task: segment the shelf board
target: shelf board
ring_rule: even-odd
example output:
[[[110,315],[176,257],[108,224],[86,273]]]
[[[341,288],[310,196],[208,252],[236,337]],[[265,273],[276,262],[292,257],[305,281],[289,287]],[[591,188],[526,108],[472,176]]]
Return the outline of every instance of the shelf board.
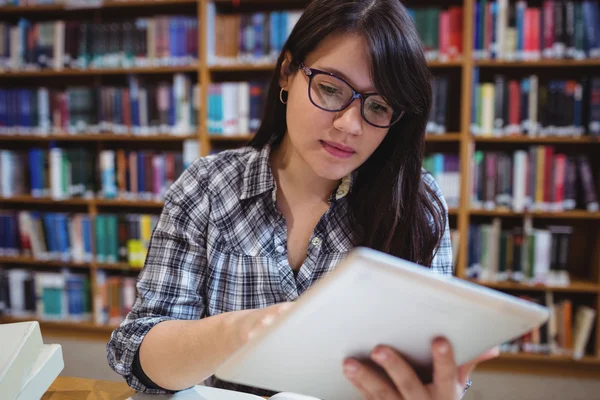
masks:
[[[522,217],[529,216],[533,218],[563,219],[590,219],[588,220],[600,219],[600,212],[590,212],[583,210],[578,210],[558,212],[516,212],[508,210],[494,210],[474,209],[470,209],[469,213],[473,216],[505,217]]]
[[[225,135],[211,134],[210,136],[209,134],[209,139],[214,142],[243,142],[251,140],[251,139],[255,136],[251,134],[245,135]]]
[[[216,142],[233,142],[248,141],[255,136],[251,134],[247,135],[224,135],[212,134],[208,136],[210,140]],[[446,133],[441,135],[437,135],[429,134],[425,135],[425,140],[428,142],[456,142],[460,141],[461,134],[452,132],[453,133]]]
[[[448,132],[450,133],[445,133],[440,135],[438,134],[426,134],[425,137],[426,142],[456,142],[460,141],[461,134],[460,133]]]
[[[94,199],[89,202],[97,206],[123,207],[130,207],[151,208],[149,207],[157,208],[161,208],[164,206],[164,202],[160,201],[146,200],[133,200],[111,199]]]
[[[571,60],[567,59],[541,59],[543,60],[531,61],[517,61],[495,60],[475,60],[473,64],[479,67],[499,67],[497,68],[514,67],[516,68],[521,67],[572,67],[595,66],[600,66],[600,59]]]
[[[6,197],[0,197],[0,203],[8,203],[29,204],[52,205],[75,205],[86,206],[92,203],[91,199],[78,198],[66,199],[61,199],[61,200],[44,197],[43,198],[39,198],[28,195],[18,195],[20,196]]]
[[[185,135],[185,136],[165,134],[151,135],[147,136],[128,134],[86,134],[68,135],[50,135],[46,136],[34,135],[0,135],[0,142],[27,141],[113,141],[135,141],[152,142],[156,141],[165,142],[173,141],[173,142],[189,140],[190,139],[197,139],[197,135]]]
[[[428,61],[427,63],[428,67],[433,68],[443,68],[460,67],[464,64],[462,59],[454,59],[456,60],[440,61],[436,60]]]
[[[155,67],[112,68],[80,69],[71,69],[57,70],[21,71],[16,72],[8,71],[0,72],[0,78],[25,78],[48,77],[88,76],[130,74],[169,74],[181,72],[197,72],[198,66],[194,63],[193,65],[181,66]]]
[[[275,63],[233,63],[229,64],[213,65],[208,66],[209,72],[253,72],[272,71],[275,67]],[[459,67],[463,65],[463,61],[459,59],[460,60],[438,61],[430,61],[426,64],[431,68],[444,68]]]
[[[589,136],[573,137],[547,136],[543,137],[531,137],[524,135],[511,135],[513,136],[495,137],[472,136],[472,140],[479,143],[520,143],[543,144],[600,144],[600,137],[597,138]]]
[[[91,269],[91,263],[82,263],[68,262],[53,260],[38,260],[31,257],[22,256],[12,257],[5,257],[0,257],[0,264],[15,264],[32,266],[49,267],[65,267],[72,268]]]
[[[600,293],[600,284],[578,280],[573,280],[569,286],[550,286],[535,284],[521,283],[505,281],[494,282],[490,281],[468,280],[471,282],[476,284],[494,289],[504,290],[527,291],[548,291],[557,292],[580,293]]]
[[[39,319],[36,315],[29,318],[23,317],[2,316],[2,323],[8,323],[23,322],[35,320],[39,321],[41,328],[49,327],[53,329],[61,329],[70,330],[68,329],[93,331],[105,333],[110,333],[117,327],[109,325],[100,325],[90,322],[61,321],[43,320]]]
[[[0,204],[5,203],[33,204],[48,205],[77,205],[88,206],[92,205],[110,207],[128,207],[151,208],[161,208],[164,206],[164,202],[160,201],[144,200],[133,200],[111,199],[88,199],[80,198],[57,200],[50,198],[37,198],[27,195],[17,196],[8,198],[0,197]]]
[[[35,258],[23,256],[11,257],[3,256],[5,257],[0,257],[0,264],[10,264],[27,266],[44,267],[52,268],[59,267],[86,269],[96,268],[99,269],[121,271],[141,271],[141,268],[130,267],[129,264],[124,262],[114,263],[80,263],[51,260],[47,261],[34,259]]]
[[[197,0],[129,0],[125,1],[107,1],[97,4],[68,5],[60,4],[27,5],[23,6],[4,6],[0,7],[0,14],[14,14],[33,13],[51,11],[71,11],[91,9],[127,8],[146,8],[160,6],[165,6],[190,4],[196,4]]]
[[[499,360],[516,361],[533,361],[574,364],[581,364],[600,365],[600,357],[590,356],[585,356],[578,360],[576,360],[569,356],[563,355],[550,355],[530,353],[501,353],[498,358]]]
[[[239,71],[248,72],[273,71],[275,67],[275,63],[231,63],[233,64],[212,65],[208,67],[209,72],[235,72]]]

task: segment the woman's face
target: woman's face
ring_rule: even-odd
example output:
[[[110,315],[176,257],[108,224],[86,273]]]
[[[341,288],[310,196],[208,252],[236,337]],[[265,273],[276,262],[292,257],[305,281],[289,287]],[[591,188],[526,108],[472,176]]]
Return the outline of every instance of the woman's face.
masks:
[[[286,117],[289,139],[296,154],[320,177],[333,180],[339,180],[357,168],[370,157],[383,140],[389,128],[380,128],[370,125],[361,117],[361,99],[356,99],[344,110],[337,112],[330,112],[317,108],[308,97],[309,78],[302,70],[295,70],[286,78],[283,72],[287,63],[283,63],[280,84],[287,92],[287,113]],[[345,34],[327,37],[320,44],[304,61],[305,66],[333,73],[342,78],[361,94],[376,92],[370,73],[370,61],[366,50],[367,44],[363,38],[356,35]],[[322,81],[319,86],[316,78],[311,88],[314,98],[324,102],[331,101],[343,90],[345,97],[347,88],[341,88],[332,82]],[[364,107],[372,107],[371,112],[380,113],[385,103],[377,102]]]

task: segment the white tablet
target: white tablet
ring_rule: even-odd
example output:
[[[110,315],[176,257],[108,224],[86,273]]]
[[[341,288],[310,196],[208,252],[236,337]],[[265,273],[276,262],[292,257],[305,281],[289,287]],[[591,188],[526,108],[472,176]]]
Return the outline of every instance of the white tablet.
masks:
[[[344,358],[350,356],[366,359],[377,344],[386,344],[395,348],[411,361],[424,380],[431,379],[431,344],[434,337],[445,336],[453,345],[456,361],[460,365],[473,359],[485,351],[523,334],[543,324],[550,316],[547,308],[507,294],[449,276],[438,275],[426,268],[386,254],[363,248],[356,248],[333,271],[317,282],[298,299],[292,310],[256,336],[217,369],[216,376],[224,380],[271,390],[295,392],[328,400],[349,400],[362,398],[344,375],[342,365]]]

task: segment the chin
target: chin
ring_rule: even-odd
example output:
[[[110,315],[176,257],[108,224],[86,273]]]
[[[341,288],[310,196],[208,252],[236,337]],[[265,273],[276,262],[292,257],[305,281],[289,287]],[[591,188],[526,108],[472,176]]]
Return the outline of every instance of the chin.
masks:
[[[332,180],[339,180],[351,173],[354,169],[349,163],[345,165],[341,165],[340,163],[334,163],[328,162],[324,160],[320,160],[320,162],[312,163],[312,168],[315,174],[320,177],[325,179]]]

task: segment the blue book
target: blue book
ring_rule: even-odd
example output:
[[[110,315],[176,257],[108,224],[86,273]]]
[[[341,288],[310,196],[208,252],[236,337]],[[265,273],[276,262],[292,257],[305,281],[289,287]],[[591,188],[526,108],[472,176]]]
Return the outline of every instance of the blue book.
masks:
[[[70,254],[70,248],[68,226],[68,219],[66,214],[62,213],[56,213],[55,217],[57,233],[58,250],[62,261],[68,261],[71,259]]]
[[[85,289],[85,281],[86,277],[82,275],[78,275],[68,274],[65,280],[65,286],[67,301],[67,309],[69,318],[76,320],[82,320],[85,312],[84,301],[84,297],[86,296]]]
[[[56,236],[54,226],[54,215],[51,213],[46,213],[41,215],[48,252],[51,259],[56,259],[58,252],[58,248],[56,240]]]
[[[274,55],[280,52],[279,44],[280,44],[279,40],[280,32],[280,20],[281,12],[277,11],[272,11],[269,16],[270,22],[269,20],[270,30],[270,44],[271,54]]]
[[[4,215],[0,214],[0,255],[6,255],[8,246],[7,241],[8,241],[7,237],[9,230],[8,231],[7,215]]]
[[[473,41],[473,46],[474,54],[480,54],[478,53],[481,49],[480,36],[480,29],[481,31],[480,22],[480,2],[475,1],[474,6],[474,11],[473,30],[474,34]]]
[[[92,258],[92,232],[91,221],[89,215],[82,218],[83,245],[84,243],[84,258],[86,262],[91,262]]]
[[[7,133],[8,120],[8,101],[7,90],[3,89],[0,89],[0,133]]]
[[[288,34],[289,12],[285,11],[281,13],[280,18],[279,39],[279,44],[278,49],[282,49],[287,39],[288,35]]]
[[[144,151],[140,151],[136,154],[138,154],[137,158],[138,168],[138,195],[141,195],[143,198],[145,191],[146,193],[145,183],[145,179],[146,173],[144,163]]]
[[[172,59],[177,57],[178,42],[177,31],[177,22],[176,17],[171,16],[168,20],[169,28],[169,64],[172,64]]]

